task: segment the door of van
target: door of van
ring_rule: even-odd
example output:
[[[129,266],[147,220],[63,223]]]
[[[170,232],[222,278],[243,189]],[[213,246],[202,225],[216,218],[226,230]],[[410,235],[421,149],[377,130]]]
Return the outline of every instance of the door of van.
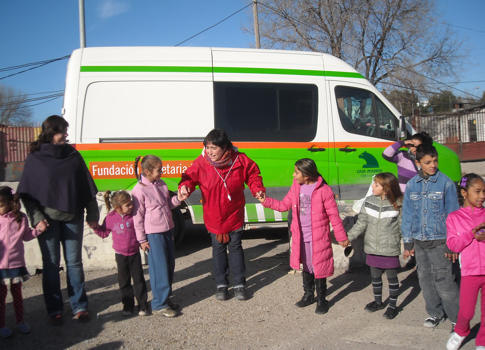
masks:
[[[389,172],[396,173],[396,165],[383,159],[382,153],[385,148],[397,140],[399,121],[386,100],[369,84],[346,81],[330,80],[328,82],[332,113],[334,150],[330,160],[335,162],[339,186],[340,198],[346,200],[353,200],[362,198],[367,191],[372,181],[372,176],[381,172]]]
[[[318,169],[324,176],[328,169],[328,122],[326,118],[318,118],[322,113],[319,108],[326,105],[324,79],[321,75],[323,61],[320,54],[304,54],[264,51],[225,49],[213,49],[215,127],[223,128],[238,147],[259,165],[268,195],[281,200],[291,185],[295,161],[301,158],[311,158],[316,161]],[[250,203],[253,198],[247,198]],[[313,70],[315,75],[309,74]]]

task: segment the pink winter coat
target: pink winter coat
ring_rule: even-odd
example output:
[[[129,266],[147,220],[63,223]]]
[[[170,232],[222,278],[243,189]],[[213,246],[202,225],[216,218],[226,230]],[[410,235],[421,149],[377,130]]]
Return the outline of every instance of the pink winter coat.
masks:
[[[325,278],[333,275],[334,270],[333,253],[331,242],[329,222],[333,228],[335,237],[337,241],[343,241],[347,240],[347,236],[340,218],[334,195],[330,187],[323,183],[323,179],[319,177],[315,188],[312,193],[311,204],[312,238],[312,262],[315,278]],[[269,208],[279,211],[288,211],[291,207],[292,211],[292,220],[291,224],[292,240],[290,262],[290,266],[294,269],[300,269],[301,258],[300,255],[302,240],[299,218],[300,206],[299,202],[300,186],[295,180],[288,193],[282,201],[266,197],[263,206]]]
[[[180,205],[181,203],[176,196],[171,197],[166,184],[161,179],[152,183],[142,176],[141,183],[137,183],[132,191],[132,195],[134,206],[134,213],[133,218],[137,241],[142,243],[147,241],[146,234],[161,233],[168,231],[174,227],[171,210]]]
[[[21,223],[17,222],[14,214],[11,211],[3,215],[0,215],[0,269],[10,269],[22,267],[25,267],[24,252],[24,248],[23,241],[29,241],[35,238],[41,234],[39,231],[30,228],[27,221],[27,217],[22,213]]]
[[[481,275],[485,275],[485,241],[477,241],[474,237],[472,230],[476,226],[485,222],[485,208],[465,207],[449,214],[446,221],[447,229],[447,246],[454,252],[460,253],[461,272],[462,276]]]

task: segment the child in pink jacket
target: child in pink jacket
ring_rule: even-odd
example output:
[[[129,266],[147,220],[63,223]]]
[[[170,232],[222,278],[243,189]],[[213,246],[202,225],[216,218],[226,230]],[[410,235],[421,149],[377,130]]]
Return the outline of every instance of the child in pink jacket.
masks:
[[[143,157],[137,157],[134,164],[135,173],[138,179],[138,164],[140,160],[141,172],[139,179],[132,192],[134,207],[134,213],[133,217],[137,239],[142,249],[148,252],[149,271],[152,294],[151,310],[166,317],[174,317],[178,315],[178,306],[169,299],[172,293],[172,285],[175,265],[174,244],[172,230],[174,226],[171,211],[188,197],[180,194],[171,197],[166,184],[160,178],[162,171],[162,161],[154,155],[148,155]]]
[[[23,241],[29,241],[39,236],[42,232],[30,228],[28,224],[26,215],[20,212],[20,204],[17,196],[13,194],[13,190],[7,186],[2,186],[0,189],[0,337],[6,338],[12,335],[12,331],[5,326],[5,316],[7,289],[7,284],[10,284],[10,288],[13,300],[16,318],[16,329],[23,334],[28,334],[31,330],[30,326],[24,321],[23,313],[22,282],[28,279],[29,275],[25,267],[24,252]]]
[[[113,246],[118,272],[118,280],[123,307],[122,315],[131,316],[135,311],[134,298],[138,303],[138,316],[145,316],[149,313],[146,284],[140,256],[140,245],[137,241],[135,231],[132,213],[133,209],[133,202],[130,195],[125,191],[119,191],[112,193],[106,190],[104,197],[108,213],[102,224],[94,229],[95,233],[102,238],[106,238],[110,233],[112,234]],[[133,287],[130,280],[133,279]]]
[[[463,207],[449,214],[446,221],[447,227],[447,244],[450,250],[460,253],[461,273],[461,280],[458,317],[454,330],[451,334],[447,343],[447,350],[458,349],[465,338],[470,332],[470,322],[473,317],[479,291],[481,290],[481,303],[482,307],[481,324],[476,339],[477,349],[485,349],[485,313],[483,308],[485,303],[485,210],[483,206],[485,199],[485,182],[480,176],[471,173],[462,177],[459,186],[459,193],[463,200]]]
[[[270,208],[279,211],[285,211],[292,210],[292,217],[291,228],[292,236],[290,264],[293,269],[300,270],[300,264],[303,264],[303,282],[304,294],[301,300],[295,304],[299,307],[305,307],[315,302],[314,292],[316,287],[317,297],[317,306],[315,312],[320,315],[328,312],[328,303],[326,299],[326,278],[332,275],[334,271],[333,258],[329,223],[331,223],[334,231],[335,238],[341,246],[346,247],[349,242],[339,215],[333,192],[318,172],[315,162],[311,159],[305,158],[296,161],[293,175],[294,179],[292,187],[282,201],[267,197],[263,194],[258,198],[264,207]]]

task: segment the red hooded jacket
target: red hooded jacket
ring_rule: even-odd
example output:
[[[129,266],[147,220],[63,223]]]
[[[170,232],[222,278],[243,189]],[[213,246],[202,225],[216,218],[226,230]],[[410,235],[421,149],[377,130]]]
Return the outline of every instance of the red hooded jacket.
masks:
[[[198,157],[182,176],[179,188],[185,185],[191,194],[198,185],[202,194],[203,216],[204,222],[208,231],[214,234],[225,234],[236,230],[242,227],[244,222],[244,208],[245,204],[244,191],[245,184],[247,184],[254,196],[258,191],[265,191],[258,165],[244,154],[236,151],[232,155],[233,167],[229,166],[222,168],[216,168],[207,161],[202,155]],[[221,177],[226,180],[227,190],[225,187]]]

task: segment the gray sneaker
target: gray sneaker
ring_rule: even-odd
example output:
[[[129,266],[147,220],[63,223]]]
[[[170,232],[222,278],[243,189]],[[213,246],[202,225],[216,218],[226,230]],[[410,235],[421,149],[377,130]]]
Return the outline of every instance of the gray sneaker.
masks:
[[[240,286],[242,287],[235,287],[234,290],[234,294],[236,298],[236,299],[241,300],[247,300],[248,298],[246,290],[244,286]]]
[[[176,317],[178,315],[178,311],[175,310],[170,307],[169,307],[158,310],[155,310],[154,313],[160,314],[165,317],[170,318]]]
[[[218,287],[216,292],[215,295],[216,299],[220,301],[223,301],[228,299],[229,297],[228,292],[228,288],[226,287]]]
[[[423,324],[424,327],[430,328],[434,328],[439,325],[439,324],[443,319],[444,318],[434,317],[429,317],[427,318],[426,318]]]

